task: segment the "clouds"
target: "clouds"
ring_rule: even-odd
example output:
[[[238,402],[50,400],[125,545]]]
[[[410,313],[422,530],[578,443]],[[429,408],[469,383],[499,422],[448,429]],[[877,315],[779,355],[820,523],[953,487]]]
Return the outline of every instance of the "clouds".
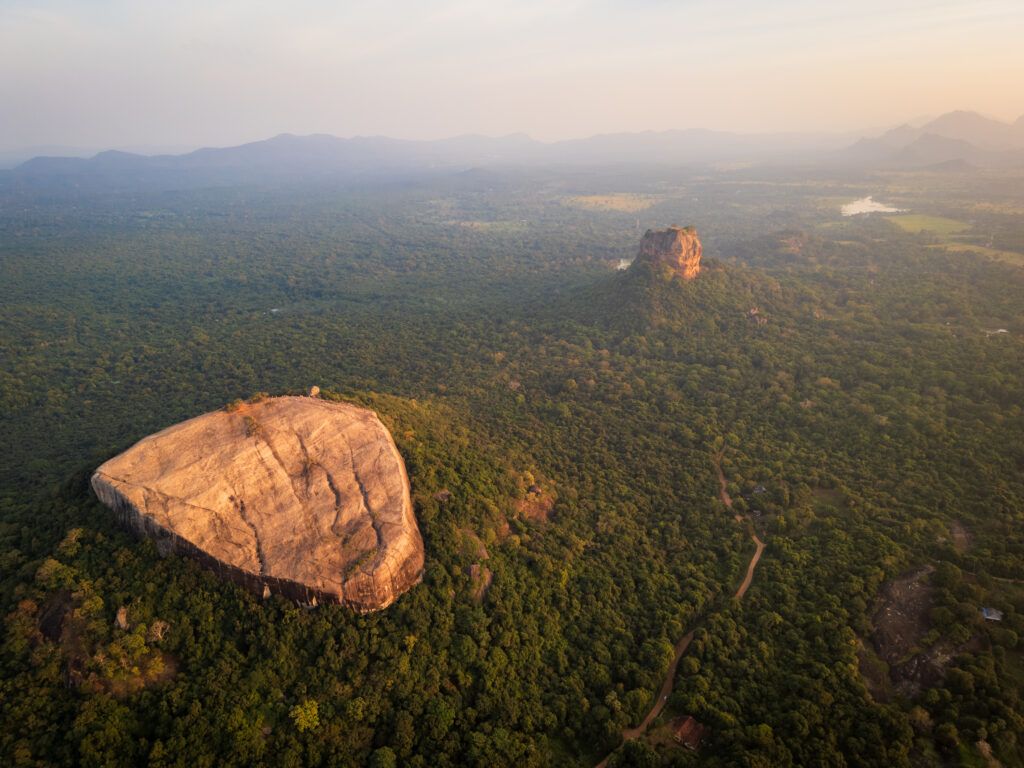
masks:
[[[468,132],[505,133],[522,129],[545,139],[617,130],[701,126],[746,130],[859,127],[956,107],[977,108],[1009,117],[1024,107],[1010,102],[1012,83],[1024,81],[1024,59],[1016,43],[1024,29],[1024,9],[1017,0],[914,0],[834,5],[798,0],[767,3],[746,0],[659,2],[580,0],[337,2],[114,2],[43,2],[0,3],[0,92],[5,117],[0,123],[0,147],[50,142],[114,146],[148,143],[229,144],[285,131],[432,137]]]

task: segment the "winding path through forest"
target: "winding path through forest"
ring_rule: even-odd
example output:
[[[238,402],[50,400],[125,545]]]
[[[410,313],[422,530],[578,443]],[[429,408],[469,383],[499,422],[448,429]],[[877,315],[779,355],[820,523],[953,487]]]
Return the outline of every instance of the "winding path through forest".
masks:
[[[677,642],[673,660],[659,689],[654,705],[639,725],[622,732],[623,743],[636,739],[645,734],[651,723],[661,714],[673,689],[675,677],[679,662],[687,650],[694,636],[694,630],[690,630]],[[750,535],[755,544],[755,551],[748,565],[745,577],[733,596],[738,600],[742,599],[751,585],[755,571],[766,545],[757,535],[750,523]],[[727,489],[727,483],[721,467],[721,453],[712,455],[712,461],[716,471],[719,483],[719,497],[728,510],[732,511],[733,503]],[[614,750],[598,764],[595,768],[605,768]],[[734,519],[738,522],[751,521],[736,512]]]

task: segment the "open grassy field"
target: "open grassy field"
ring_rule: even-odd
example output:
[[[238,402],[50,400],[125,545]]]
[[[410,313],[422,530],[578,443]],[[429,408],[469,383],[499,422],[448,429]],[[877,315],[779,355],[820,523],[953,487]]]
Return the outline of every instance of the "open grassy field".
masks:
[[[474,220],[461,220],[449,222],[451,224],[466,229],[492,234],[510,234],[522,232],[526,230],[528,226],[526,220],[498,220],[494,221]]]
[[[984,256],[991,259],[1020,266],[1024,266],[1024,254],[1011,251],[999,250],[973,244],[952,242],[939,245],[933,247],[940,248],[944,248],[951,251],[962,252],[969,252]]]
[[[570,207],[581,208],[589,210],[601,210],[631,213],[646,209],[658,202],[658,198],[651,195],[628,193],[614,193],[602,195],[584,195],[565,198],[563,202]]]
[[[920,214],[905,214],[888,217],[888,220],[905,231],[915,233],[927,231],[939,236],[948,236],[963,232],[971,228],[971,224],[954,219]]]

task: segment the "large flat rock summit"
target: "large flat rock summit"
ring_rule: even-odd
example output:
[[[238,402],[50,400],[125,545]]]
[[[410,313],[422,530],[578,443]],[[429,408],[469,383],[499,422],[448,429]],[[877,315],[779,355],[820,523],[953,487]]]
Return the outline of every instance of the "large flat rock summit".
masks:
[[[155,539],[161,551],[186,553],[231,579],[265,595],[274,592],[305,603],[340,602],[362,612],[384,608],[421,579],[424,562],[423,545],[413,511],[406,468],[390,434],[372,410],[308,397],[274,397],[197,417],[149,436],[98,468],[91,481],[98,498],[118,514],[123,523],[139,535]]]
[[[691,280],[697,277],[701,269],[702,245],[695,228],[691,226],[684,227],[672,226],[662,230],[647,230],[642,238],[638,253],[633,265],[638,268],[646,264],[658,267],[665,266],[684,280]]]

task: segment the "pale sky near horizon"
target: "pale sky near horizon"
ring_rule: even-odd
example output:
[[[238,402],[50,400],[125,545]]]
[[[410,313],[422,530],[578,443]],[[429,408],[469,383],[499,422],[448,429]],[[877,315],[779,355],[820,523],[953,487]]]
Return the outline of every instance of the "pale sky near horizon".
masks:
[[[45,145],[108,147],[231,145],[285,132],[435,138],[468,133],[503,134],[522,131],[545,141],[599,133],[698,127],[747,132],[786,130],[861,131],[956,109],[970,109],[1009,121],[1024,113],[1024,0],[868,0],[841,2],[787,0],[357,0],[348,2],[236,0],[0,0],[0,150]]]

